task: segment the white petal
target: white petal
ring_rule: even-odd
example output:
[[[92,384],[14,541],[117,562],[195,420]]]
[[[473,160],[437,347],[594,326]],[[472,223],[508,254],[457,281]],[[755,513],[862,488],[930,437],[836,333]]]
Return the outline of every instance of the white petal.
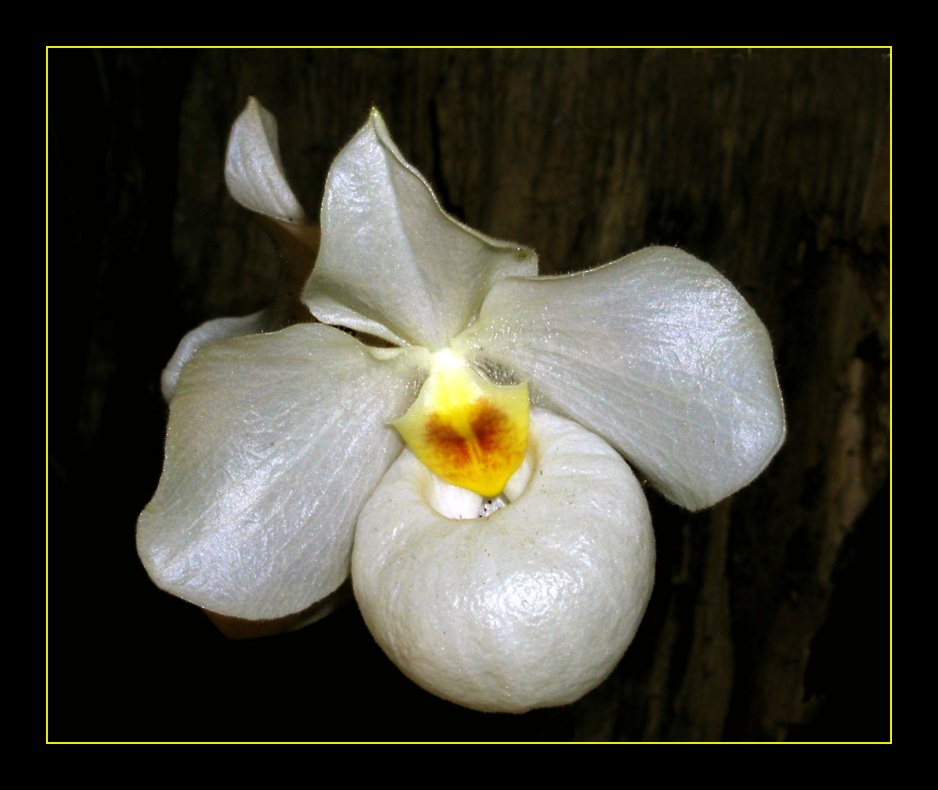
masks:
[[[748,484],[762,471],[785,440],[785,418],[768,333],[756,314],[729,282],[708,265],[675,248],[649,248],[589,272],[559,277],[502,281],[492,291],[475,326],[453,348],[480,355],[531,379],[532,402],[570,416],[610,441],[670,499],[692,510],[707,507]]]
[[[424,178],[405,161],[391,139],[380,114],[373,110],[370,119],[335,159],[327,179],[321,215],[322,243],[316,265],[303,297],[313,314],[323,322],[364,331],[399,345],[412,344],[439,351],[474,318],[494,281],[508,274],[531,275],[537,272],[534,252],[511,243],[494,240],[465,227],[443,212]]]
[[[164,470],[157,492],[138,520],[137,540],[140,557],[157,585],[186,600],[224,615],[252,619],[274,619],[302,610],[337,588],[347,575],[353,528],[361,507],[402,446],[387,421],[400,414],[414,397],[406,354],[380,361],[364,346],[340,330],[303,323],[276,333],[218,341],[201,349],[184,368],[170,410]]]
[[[360,517],[353,553],[352,577],[357,601],[373,636],[403,672],[424,688],[448,700],[479,710],[518,712],[572,702],[600,683],[614,668],[635,634],[651,593],[654,570],[654,542],[646,500],[632,472],[611,447],[573,422],[538,410],[532,414],[531,430],[534,470],[527,488],[517,500],[482,519],[452,520],[435,511],[426,497],[431,473],[406,450],[382,480]]]
[[[173,398],[181,370],[199,348],[212,341],[262,332],[266,326],[266,311],[263,310],[243,317],[226,317],[207,321],[189,332],[183,337],[161,376],[161,390],[165,401],[169,403]]]
[[[250,97],[245,108],[235,121],[230,134],[226,153],[225,172],[226,184],[233,198],[244,207],[252,211],[287,221],[295,222],[305,219],[304,211],[287,183],[280,158],[276,119],[254,97]]]

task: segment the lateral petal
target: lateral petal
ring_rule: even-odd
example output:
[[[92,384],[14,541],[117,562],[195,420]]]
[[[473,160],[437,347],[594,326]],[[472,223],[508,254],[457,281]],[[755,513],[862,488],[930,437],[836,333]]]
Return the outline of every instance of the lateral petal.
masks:
[[[337,588],[347,576],[354,524],[365,501],[402,446],[398,435],[386,423],[404,410],[416,391],[407,354],[378,360],[375,353],[345,333],[322,325],[302,324],[275,333],[220,340],[199,350],[183,369],[170,410],[163,475],[157,491],[137,522],[137,551],[155,583],[166,591],[220,614],[249,619],[274,619],[305,609]]]
[[[454,350],[488,359],[532,380],[532,402],[571,417],[608,440],[642,471],[669,499],[692,510],[707,507],[748,484],[764,469],[783,442],[787,428],[767,329],[736,289],[712,267],[673,247],[651,247],[585,273],[556,277],[505,280],[497,284],[484,305],[478,322],[454,344]]]
[[[263,332],[266,328],[266,311],[263,310],[246,316],[226,317],[209,320],[189,332],[183,337],[161,376],[161,389],[164,400],[169,403],[173,398],[182,369],[200,347],[208,343],[218,340]]]
[[[539,410],[531,414],[531,452],[534,469],[527,486],[515,501],[483,518],[450,519],[433,508],[434,475],[406,449],[384,477],[363,511],[356,532],[352,571],[356,599],[372,635],[402,671],[425,689],[446,699],[478,710],[518,712],[572,702],[600,683],[612,671],[635,634],[651,594],[654,571],[654,541],[647,504],[635,476],[611,446],[573,422]]]
[[[476,316],[489,289],[496,280],[509,274],[536,275],[536,254],[516,244],[491,239],[457,222],[443,211],[424,178],[406,161],[394,144],[379,113],[374,109],[367,123],[341,151],[329,171],[321,213],[322,241],[318,260],[303,296],[313,315],[325,323],[361,330],[398,345],[417,345],[439,351]]]

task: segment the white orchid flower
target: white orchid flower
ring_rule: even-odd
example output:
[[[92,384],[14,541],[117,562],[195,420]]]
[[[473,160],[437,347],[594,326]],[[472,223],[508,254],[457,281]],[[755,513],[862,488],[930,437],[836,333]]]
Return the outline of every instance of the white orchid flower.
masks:
[[[171,402],[164,469],[158,489],[138,521],[138,551],[158,586],[212,612],[252,620],[277,619],[305,610],[337,589],[351,572],[355,596],[375,640],[410,678],[440,697],[480,710],[519,711],[571,702],[600,683],[614,668],[636,632],[652,589],[655,545],[645,496],[624,457],[669,499],[692,510],[707,507],[753,481],[785,439],[784,414],[767,330],[741,295],[714,268],[675,248],[651,247],[585,273],[539,278],[533,251],[474,232],[443,212],[424,178],[404,160],[376,110],[330,168],[321,213],[322,245],[301,298],[319,322],[256,335],[258,320],[209,325],[186,340],[163,378]],[[232,196],[254,212],[291,222],[303,214],[282,173],[273,118],[252,100],[233,127],[225,173]]]

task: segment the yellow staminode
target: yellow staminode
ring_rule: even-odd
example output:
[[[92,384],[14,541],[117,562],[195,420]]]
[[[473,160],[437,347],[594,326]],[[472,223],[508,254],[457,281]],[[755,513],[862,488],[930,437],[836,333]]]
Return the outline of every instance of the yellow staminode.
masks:
[[[529,412],[528,384],[501,386],[485,380],[463,361],[446,350],[434,355],[433,367],[415,402],[403,416],[392,423],[402,436],[413,453],[432,471],[447,482],[470,490],[484,497],[494,497],[500,494],[509,479],[522,463],[527,447]]]

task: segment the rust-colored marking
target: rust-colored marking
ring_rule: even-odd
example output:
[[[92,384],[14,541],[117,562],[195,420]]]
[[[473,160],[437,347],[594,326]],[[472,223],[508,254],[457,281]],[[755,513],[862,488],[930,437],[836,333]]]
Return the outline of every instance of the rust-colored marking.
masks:
[[[463,468],[471,462],[471,453],[467,440],[462,436],[449,424],[441,420],[438,414],[434,414],[427,422],[425,437],[428,444],[433,447],[440,458],[445,460],[446,465],[456,468]]]
[[[478,411],[473,417],[470,424],[472,432],[481,451],[486,455],[504,450],[505,436],[508,427],[505,415],[486,401],[482,403]]]

